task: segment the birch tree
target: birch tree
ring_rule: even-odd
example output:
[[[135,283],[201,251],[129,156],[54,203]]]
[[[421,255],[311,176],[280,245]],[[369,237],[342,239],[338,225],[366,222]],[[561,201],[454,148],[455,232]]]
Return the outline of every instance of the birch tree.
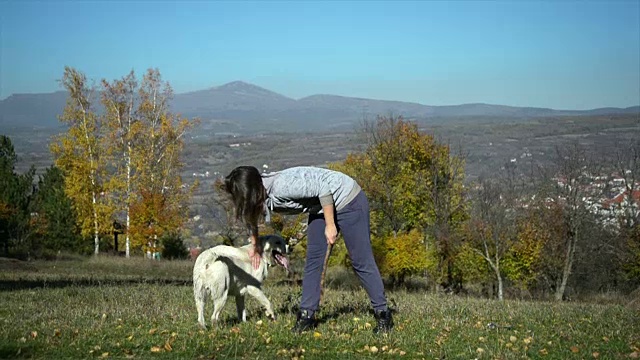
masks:
[[[107,147],[115,173],[110,177],[109,188],[117,198],[118,210],[124,212],[125,220],[125,255],[129,259],[131,246],[130,241],[131,207],[135,200],[134,165],[132,160],[134,156],[133,152],[137,149],[135,142],[137,136],[141,134],[135,114],[135,100],[137,85],[135,75],[133,71],[123,78],[110,83],[106,80],[102,80],[102,103],[105,109],[105,120],[107,132],[106,137]]]
[[[107,232],[110,224],[111,210],[107,205],[104,190],[105,165],[100,142],[100,120],[94,109],[95,93],[94,88],[88,84],[86,76],[74,68],[66,67],[61,83],[69,94],[63,114],[58,118],[69,127],[67,132],[57,137],[51,146],[55,164],[64,172],[66,180],[65,187],[66,192],[73,201],[83,237],[93,236],[94,242],[94,254],[99,254],[100,238],[101,232]]]
[[[184,136],[194,123],[173,113],[169,109],[169,102],[172,97],[172,91],[169,83],[164,83],[158,69],[149,69],[144,76],[138,90],[139,105],[136,112],[139,123],[139,131],[142,135],[137,143],[138,149],[132,156],[132,163],[136,169],[138,180],[138,196],[132,209],[135,213],[131,225],[136,234],[136,246],[144,245],[161,237],[164,233],[175,231],[181,227],[187,216],[186,202],[193,188],[183,184],[180,174],[182,167],[180,154],[184,146]]]

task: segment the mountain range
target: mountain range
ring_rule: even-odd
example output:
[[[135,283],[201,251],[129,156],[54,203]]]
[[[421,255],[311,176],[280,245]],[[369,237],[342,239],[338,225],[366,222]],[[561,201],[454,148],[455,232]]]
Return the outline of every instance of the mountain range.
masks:
[[[385,115],[391,113],[413,119],[442,119],[460,117],[487,117],[524,119],[538,117],[561,116],[578,116],[640,113],[640,106],[625,108],[603,108],[588,110],[558,110],[546,108],[504,106],[479,103],[444,106],[433,106],[407,102],[368,99],[325,94],[313,95],[296,100],[258,86],[240,81],[235,81],[223,85],[204,90],[175,94],[171,104],[172,110],[188,117],[199,117],[203,126],[216,126],[229,130],[252,129],[269,130],[310,130],[339,128],[347,126],[352,127],[365,116],[370,118],[380,114]],[[0,124],[8,126],[26,126],[53,127],[60,126],[57,117],[62,112],[68,95],[64,90],[51,93],[31,94],[14,94],[0,101]]]

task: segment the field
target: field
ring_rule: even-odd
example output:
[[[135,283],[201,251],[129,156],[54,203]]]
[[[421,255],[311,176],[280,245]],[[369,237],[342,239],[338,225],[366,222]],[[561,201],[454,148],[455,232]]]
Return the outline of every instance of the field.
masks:
[[[394,331],[386,336],[376,336],[371,331],[373,323],[366,296],[348,272],[331,269],[317,331],[296,336],[290,333],[301,288],[290,283],[281,269],[272,270],[264,289],[276,310],[278,321],[268,322],[254,299],[247,300],[249,318],[247,323],[236,323],[234,300],[229,299],[220,323],[206,330],[197,328],[190,277],[192,261],[160,261],[100,257],[43,262],[22,262],[0,258],[0,358],[186,358],[190,359],[355,358],[371,357],[421,359],[507,359],[530,358],[553,359],[620,359],[637,358],[640,354],[640,313],[636,303],[623,302],[606,304],[527,302],[511,300],[502,302],[404,290],[388,291],[396,310]]]

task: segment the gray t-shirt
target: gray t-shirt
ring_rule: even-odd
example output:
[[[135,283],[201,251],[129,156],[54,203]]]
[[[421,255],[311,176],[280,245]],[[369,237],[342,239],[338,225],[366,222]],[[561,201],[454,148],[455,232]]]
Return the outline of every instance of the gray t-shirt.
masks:
[[[284,170],[262,175],[262,180],[268,195],[266,206],[268,210],[281,213],[294,214],[305,212],[312,213],[322,213],[322,205],[334,204],[336,211],[340,211],[357,196],[361,189],[359,185],[350,177],[340,172],[322,168],[312,167],[293,167]]]

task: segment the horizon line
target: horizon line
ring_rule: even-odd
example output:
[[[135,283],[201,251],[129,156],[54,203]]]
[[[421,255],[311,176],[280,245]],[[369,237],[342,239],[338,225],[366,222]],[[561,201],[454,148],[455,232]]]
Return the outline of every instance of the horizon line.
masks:
[[[208,87],[203,89],[180,92],[174,92],[172,96],[183,95],[217,89],[231,84],[238,83],[244,84],[256,87],[284,97],[296,101],[315,96],[330,96],[362,100],[382,101],[391,102],[398,102],[408,104],[416,104],[421,106],[434,107],[445,107],[469,105],[479,105],[500,106],[516,108],[549,109],[547,110],[576,112],[585,111],[589,111],[603,109],[627,109],[636,107],[640,107],[640,103],[624,107],[614,106],[604,106],[579,109],[568,109],[526,105],[510,105],[494,103],[478,102],[472,102],[452,104],[434,105],[411,101],[373,98],[368,98],[356,96],[341,95],[326,93],[318,93],[305,96],[298,98],[290,97],[280,93],[253,83],[241,80],[234,80],[219,85]],[[0,100],[0,102],[4,101],[13,96],[30,95],[43,95],[67,92],[66,90],[61,89],[47,92],[31,92],[13,93]]]

